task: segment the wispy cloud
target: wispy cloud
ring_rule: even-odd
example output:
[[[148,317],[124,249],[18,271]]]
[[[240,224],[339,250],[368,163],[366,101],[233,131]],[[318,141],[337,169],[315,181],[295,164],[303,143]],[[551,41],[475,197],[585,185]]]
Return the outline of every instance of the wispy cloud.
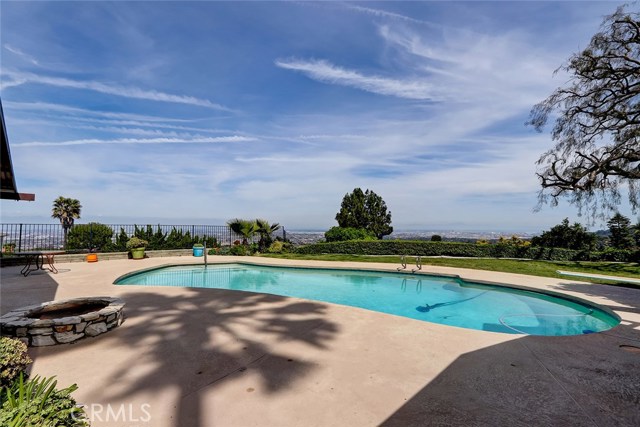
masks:
[[[33,83],[61,87],[89,90],[101,93],[129,98],[163,102],[185,104],[229,112],[234,111],[229,108],[206,99],[197,98],[192,96],[176,95],[154,90],[147,90],[130,86],[124,86],[88,80],[87,81],[75,80],[64,78],[39,75],[31,73],[27,73],[10,71],[3,71],[1,75],[10,77],[14,82],[8,86],[3,86],[3,89],[20,84]]]
[[[324,60],[298,60],[292,59],[288,60],[280,59],[275,62],[276,66],[286,69],[302,72],[312,79],[327,83],[351,87],[374,93],[402,98],[420,100],[434,100],[438,97],[434,93],[434,89],[428,82],[408,79],[395,79],[378,76],[368,76],[356,71],[343,68]]]
[[[384,10],[371,8],[349,4],[344,4],[344,7],[351,10],[370,15],[383,18],[387,18],[399,20],[418,24],[425,25],[432,27],[441,28],[441,25],[428,21],[417,19],[404,15]]]
[[[88,129],[88,125],[76,124],[77,122],[92,123],[100,125],[128,126],[162,128],[183,131],[188,131],[210,133],[235,133],[235,130],[225,129],[216,129],[177,125],[171,123],[188,123],[197,122],[199,119],[186,119],[145,115],[133,113],[93,110],[52,103],[38,102],[21,102],[7,101],[3,105],[7,111],[15,110],[32,112],[41,117],[46,117],[41,123],[53,126],[61,126]],[[96,126],[92,129],[101,130],[108,130],[104,127]]]
[[[193,119],[179,119],[175,118],[144,115],[133,113],[114,112],[108,111],[94,110],[53,103],[39,102],[22,102],[8,101],[3,104],[6,108],[12,109],[27,110],[44,111],[49,112],[53,111],[73,114],[94,115],[105,117],[121,119],[136,120],[155,122],[193,122]]]
[[[12,147],[41,147],[45,146],[54,147],[84,145],[110,145],[133,144],[139,145],[150,144],[196,144],[219,143],[227,143],[248,142],[257,141],[256,138],[241,136],[214,137],[208,137],[187,139],[183,138],[159,138],[139,139],[133,138],[111,139],[86,139],[62,141],[57,142],[45,141],[37,141],[13,144]]]
[[[34,65],[39,66],[41,66],[40,65],[39,61],[30,55],[27,54],[18,48],[12,46],[8,44],[4,44],[3,47],[10,52],[20,57]]]

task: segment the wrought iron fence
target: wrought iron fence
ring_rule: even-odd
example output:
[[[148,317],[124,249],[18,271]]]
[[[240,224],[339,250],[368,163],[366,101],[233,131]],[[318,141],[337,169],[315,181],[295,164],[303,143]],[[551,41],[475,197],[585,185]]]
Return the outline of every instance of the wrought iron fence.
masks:
[[[206,240],[211,243],[215,239],[216,244],[220,246],[232,246],[236,240],[242,241],[242,236],[235,233],[226,225],[167,225],[159,224],[155,225],[147,224],[142,225],[130,224],[104,224],[90,223],[88,224],[76,224],[66,233],[61,224],[0,224],[0,242],[3,253],[33,250],[51,250],[68,249],[84,251],[89,250],[118,250],[120,242],[136,234],[155,237],[165,240],[171,236],[189,244]],[[271,237],[280,237],[286,241],[286,232],[284,226]],[[254,235],[250,243],[258,242],[259,237]],[[105,227],[112,232],[105,235]],[[74,246],[65,248],[65,236],[67,240],[67,246]],[[176,249],[168,246],[166,248]]]

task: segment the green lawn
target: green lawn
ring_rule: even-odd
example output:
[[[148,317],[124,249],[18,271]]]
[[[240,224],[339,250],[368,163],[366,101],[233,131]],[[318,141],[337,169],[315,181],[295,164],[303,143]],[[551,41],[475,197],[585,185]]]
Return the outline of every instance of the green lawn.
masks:
[[[560,275],[555,271],[560,270],[634,278],[640,278],[640,264],[634,263],[592,262],[579,262],[567,261],[561,262],[525,260],[497,259],[471,258],[428,258],[422,257],[422,265],[428,265],[452,267],[505,272],[521,274],[596,282],[596,279],[580,278]],[[376,256],[335,254],[315,255],[287,254],[265,254],[261,256],[278,258],[335,261],[375,262],[391,263],[399,265],[400,261],[400,256]],[[415,257],[407,257],[408,266],[415,263]],[[598,283],[616,284],[618,282],[597,280]],[[635,286],[631,284],[623,284],[627,286]]]

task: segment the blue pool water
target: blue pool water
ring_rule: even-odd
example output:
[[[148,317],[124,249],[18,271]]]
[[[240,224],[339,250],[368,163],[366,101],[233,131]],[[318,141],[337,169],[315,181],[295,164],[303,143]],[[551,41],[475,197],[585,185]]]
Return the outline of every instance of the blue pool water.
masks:
[[[619,323],[619,319],[593,305],[541,293],[500,286],[475,284],[454,278],[397,273],[274,267],[240,264],[218,264],[220,265],[176,266],[164,267],[123,276],[116,281],[117,285],[169,286],[224,289],[255,292],[295,297],[351,306],[436,323],[472,329],[506,333],[556,336],[586,334],[610,329]]]

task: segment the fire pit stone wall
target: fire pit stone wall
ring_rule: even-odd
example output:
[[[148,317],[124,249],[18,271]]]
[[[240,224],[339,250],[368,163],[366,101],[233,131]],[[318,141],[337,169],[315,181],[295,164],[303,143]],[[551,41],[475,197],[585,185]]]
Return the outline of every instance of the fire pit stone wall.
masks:
[[[124,320],[124,314],[123,309],[125,304],[122,300],[112,297],[85,297],[47,302],[41,304],[24,307],[11,311],[0,317],[0,329],[3,336],[9,336],[17,338],[29,346],[48,346],[60,344],[71,343],[83,338],[96,336],[106,332],[120,325]],[[60,313],[60,317],[56,317],[56,313]]]

